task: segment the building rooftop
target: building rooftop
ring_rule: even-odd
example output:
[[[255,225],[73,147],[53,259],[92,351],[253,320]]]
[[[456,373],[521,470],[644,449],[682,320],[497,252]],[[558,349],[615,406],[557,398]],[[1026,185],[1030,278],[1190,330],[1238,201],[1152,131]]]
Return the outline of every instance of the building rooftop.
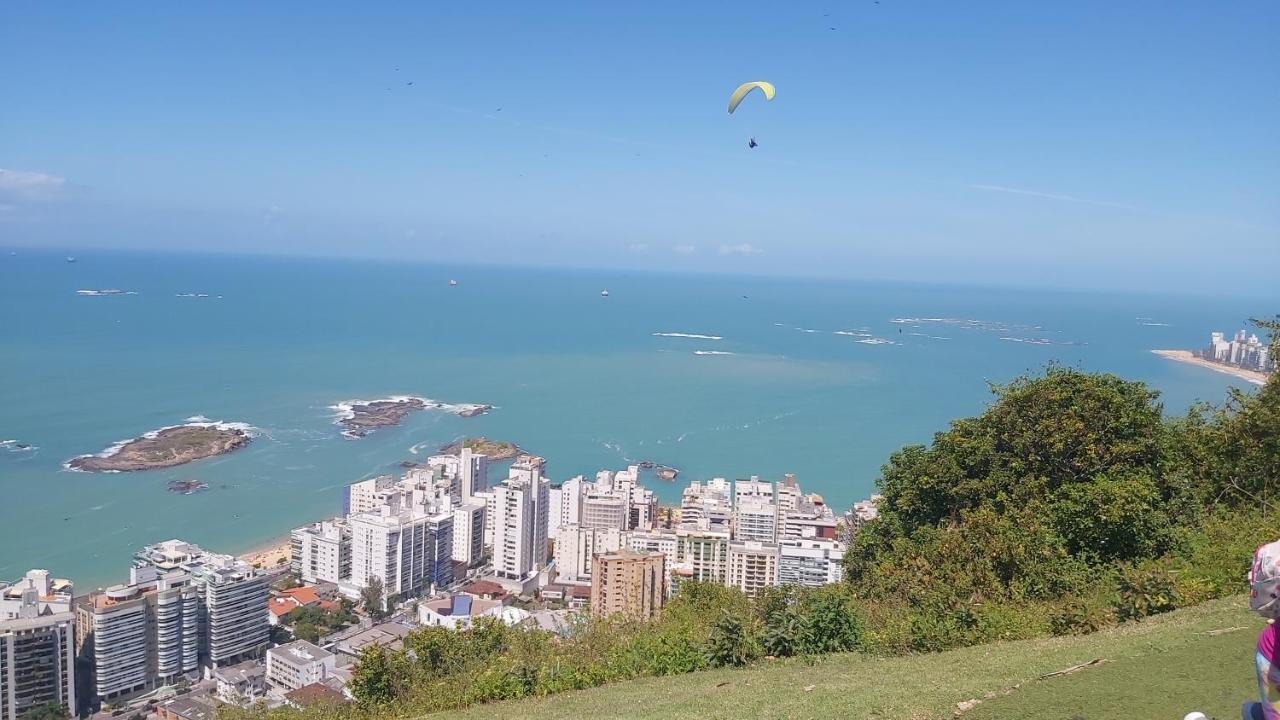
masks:
[[[241,683],[264,677],[266,672],[265,666],[257,660],[248,660],[231,666],[218,667],[213,670],[213,676],[219,680],[237,685]]]
[[[461,588],[461,592],[481,597],[488,596],[499,598],[508,594],[503,586],[495,582],[487,580],[477,580]]]
[[[300,708],[306,708],[324,705],[335,705],[347,703],[347,699],[343,693],[322,683],[313,683],[289,692],[285,696],[289,703]]]
[[[298,662],[318,662],[333,657],[332,653],[306,640],[296,640],[291,642],[268,650],[269,654],[288,660]]]
[[[410,632],[410,628],[398,623],[391,622],[378,625],[350,636],[338,642],[335,647],[335,651],[355,657],[365,647],[372,645],[380,645],[392,650],[400,650],[403,646],[403,638]]]
[[[201,693],[196,693],[173,699],[164,703],[163,707],[167,712],[184,720],[215,720],[217,715],[217,701],[207,694]]]

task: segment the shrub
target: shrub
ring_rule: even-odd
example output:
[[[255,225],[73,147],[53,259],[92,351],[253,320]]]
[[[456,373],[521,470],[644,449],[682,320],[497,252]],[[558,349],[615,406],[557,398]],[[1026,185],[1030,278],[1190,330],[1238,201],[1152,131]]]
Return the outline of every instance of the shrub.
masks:
[[[1115,604],[1116,617],[1122,622],[1137,620],[1176,609],[1180,600],[1176,586],[1176,575],[1163,563],[1153,563],[1147,565],[1125,567],[1119,572],[1116,584],[1118,595]]]

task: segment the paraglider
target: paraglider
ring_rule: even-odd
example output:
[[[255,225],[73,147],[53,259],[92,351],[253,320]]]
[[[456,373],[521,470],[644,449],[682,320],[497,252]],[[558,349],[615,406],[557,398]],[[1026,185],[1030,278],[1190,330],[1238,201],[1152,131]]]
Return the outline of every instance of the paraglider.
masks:
[[[766,101],[771,101],[775,95],[775,88],[771,83],[762,81],[745,82],[734,90],[730,98],[728,106],[728,112],[732,114],[745,97],[754,90],[759,89],[765,97]]]

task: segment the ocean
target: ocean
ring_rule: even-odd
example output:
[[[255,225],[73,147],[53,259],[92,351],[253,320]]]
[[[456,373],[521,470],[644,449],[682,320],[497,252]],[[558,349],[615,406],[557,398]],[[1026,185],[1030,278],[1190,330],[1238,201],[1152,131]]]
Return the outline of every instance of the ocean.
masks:
[[[423,457],[458,437],[480,435],[512,441],[545,458],[555,480],[648,460],[680,469],[676,483],[648,482],[665,501],[675,501],[687,480],[720,476],[777,479],[788,472],[839,510],[872,493],[880,465],[904,444],[926,442],[951,419],[979,413],[990,399],[989,383],[1002,383],[1052,362],[1144,380],[1161,391],[1167,413],[1182,413],[1195,400],[1221,402],[1230,386],[1252,387],[1227,375],[1158,358],[1150,349],[1202,347],[1211,330],[1235,331],[1246,316],[1275,313],[1279,299],[1080,293],[826,280],[687,275],[258,257],[81,251],[74,264],[49,251],[0,252],[0,439],[17,441],[0,448],[0,578],[13,579],[35,566],[75,580],[81,592],[126,578],[130,555],[144,544],[177,537],[223,552],[245,552],[310,521],[340,513],[342,487]],[[258,436],[246,450],[174,468],[134,473],[94,474],[63,470],[65,460],[195,417],[253,425]],[[444,402],[493,404],[493,412],[473,419],[428,410],[359,440],[345,439],[334,422],[336,402],[410,394]],[[173,480],[201,480],[210,488],[183,496],[166,490]],[[86,297],[75,290],[107,287],[138,294]]]

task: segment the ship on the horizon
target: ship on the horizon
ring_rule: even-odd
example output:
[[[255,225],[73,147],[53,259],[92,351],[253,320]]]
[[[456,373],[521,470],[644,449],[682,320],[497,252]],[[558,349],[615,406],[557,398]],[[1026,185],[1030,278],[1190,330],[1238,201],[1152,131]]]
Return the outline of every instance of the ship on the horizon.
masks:
[[[66,258],[66,262],[69,263],[74,263],[78,260],[73,256],[69,256],[67,257]]]
[[[607,297],[609,296],[609,292],[607,289],[603,289],[600,293],[602,297]]]

